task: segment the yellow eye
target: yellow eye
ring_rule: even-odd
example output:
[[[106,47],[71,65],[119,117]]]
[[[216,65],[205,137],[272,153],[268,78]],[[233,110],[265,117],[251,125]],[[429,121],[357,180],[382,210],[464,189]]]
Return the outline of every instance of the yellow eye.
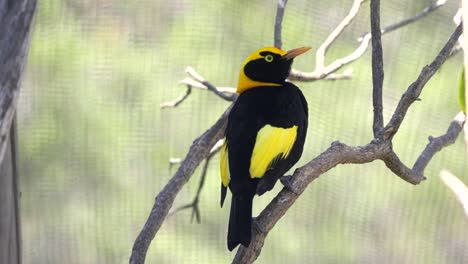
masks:
[[[270,62],[272,62],[274,59],[275,58],[271,55],[267,55],[264,57],[265,61]]]

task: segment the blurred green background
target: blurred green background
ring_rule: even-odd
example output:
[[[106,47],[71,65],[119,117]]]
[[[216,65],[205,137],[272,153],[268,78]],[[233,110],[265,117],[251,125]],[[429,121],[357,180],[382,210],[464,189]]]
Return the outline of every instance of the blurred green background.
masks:
[[[177,82],[185,77],[184,68],[189,65],[217,86],[235,86],[240,65],[248,54],[259,47],[272,45],[276,1],[200,1],[40,0],[18,109],[24,258],[25,263],[127,263],[134,240],[146,219],[156,195],[177,169],[169,167],[169,158],[183,158],[193,140],[213,124],[229,104],[209,92],[197,90],[178,108],[160,110],[159,103],[179,97],[186,89]],[[463,141],[459,140],[435,157],[425,172],[428,180],[415,187],[394,176],[380,161],[364,165],[343,165],[325,174],[311,185],[268,236],[258,263],[441,263],[468,263],[468,222],[460,205],[438,177],[440,169],[448,169],[468,183],[467,162]],[[298,165],[303,165],[324,150],[335,140],[354,145],[367,144],[372,137],[371,78],[370,55],[369,50],[360,60],[343,69],[353,68],[352,80],[298,83],[309,101],[310,127],[304,154]],[[218,156],[211,164],[201,199],[202,224],[190,223],[190,210],[175,214],[165,221],[148,252],[147,263],[229,263],[235,255],[225,248],[229,206],[219,209],[219,193]],[[422,67],[433,59],[455,28],[452,19],[458,8],[458,1],[449,1],[444,7],[422,20],[383,37],[385,74],[384,91],[384,115],[387,121],[405,89],[416,77]],[[429,83],[421,95],[422,100],[413,105],[395,140],[395,149],[405,163],[411,166],[428,141],[427,136],[443,134],[457,111],[457,81],[462,60],[459,54],[447,62]],[[318,1],[290,0],[287,6],[283,28],[283,45],[285,49],[308,45],[316,49],[347,13],[353,0]],[[369,1],[366,1],[356,19],[329,51],[327,63],[357,48],[357,38],[369,30]],[[382,24],[387,25],[419,12],[432,1],[382,1]],[[200,174],[199,169],[176,199],[175,207],[189,203],[195,194]],[[314,66],[314,53],[310,52],[295,61],[295,68],[310,71]],[[254,200],[254,215],[258,213],[279,190],[278,185],[272,192]]]

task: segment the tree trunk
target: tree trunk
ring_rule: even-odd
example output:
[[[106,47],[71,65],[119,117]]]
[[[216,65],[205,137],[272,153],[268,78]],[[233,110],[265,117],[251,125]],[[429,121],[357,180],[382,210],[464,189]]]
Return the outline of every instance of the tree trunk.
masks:
[[[15,114],[21,78],[27,55],[31,25],[36,6],[36,0],[0,0],[0,114],[0,263],[11,264],[21,263],[21,239],[19,209],[19,180],[16,165],[16,128],[12,124]]]
[[[17,263],[21,263],[21,229],[19,205],[20,192],[19,191],[19,181],[16,164],[16,137],[15,133],[16,127],[12,125],[7,147],[5,153],[4,159],[0,166],[0,263],[7,263],[12,264]]]

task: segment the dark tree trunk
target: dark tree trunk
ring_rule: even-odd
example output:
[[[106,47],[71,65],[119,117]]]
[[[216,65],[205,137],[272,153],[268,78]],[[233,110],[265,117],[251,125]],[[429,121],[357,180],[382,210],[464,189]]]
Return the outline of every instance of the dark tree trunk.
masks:
[[[21,230],[20,219],[19,200],[20,196],[19,187],[19,178],[17,173],[16,160],[16,129],[15,125],[11,125],[11,131],[5,153],[4,159],[0,166],[0,263],[21,263]]]
[[[21,78],[27,55],[31,25],[36,6],[36,0],[0,0],[0,114],[0,263],[6,263],[10,264],[21,263],[21,226],[19,210],[19,180],[16,165],[16,126],[12,124],[15,114]]]

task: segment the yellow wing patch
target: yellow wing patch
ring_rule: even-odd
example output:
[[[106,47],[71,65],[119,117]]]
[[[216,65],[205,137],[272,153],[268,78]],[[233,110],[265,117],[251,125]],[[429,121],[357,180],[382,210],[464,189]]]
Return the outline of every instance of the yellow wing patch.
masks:
[[[297,134],[297,125],[290,128],[280,128],[266,125],[257,132],[256,142],[253,151],[251,160],[250,171],[251,178],[261,178],[265,173],[272,161],[280,154],[283,159],[288,156],[295,142]]]
[[[221,150],[220,165],[220,170],[221,178],[223,186],[227,187],[229,183],[230,179],[229,164],[227,145],[227,141],[225,141],[223,145]]]

